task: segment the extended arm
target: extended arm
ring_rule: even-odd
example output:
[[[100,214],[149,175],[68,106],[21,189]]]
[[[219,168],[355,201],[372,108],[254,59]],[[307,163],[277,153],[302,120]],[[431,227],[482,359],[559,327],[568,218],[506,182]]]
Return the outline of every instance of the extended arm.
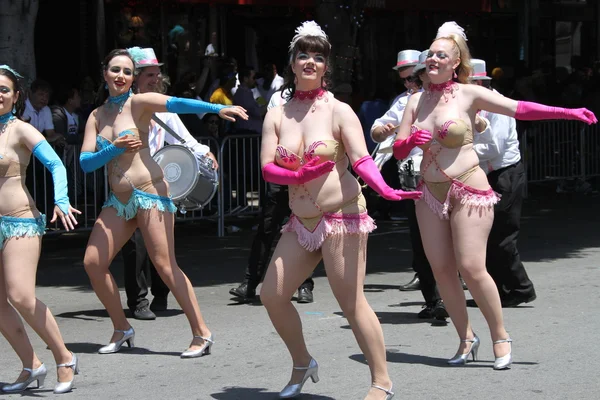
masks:
[[[57,154],[46,140],[41,140],[33,146],[32,151],[33,154],[51,173],[54,185],[54,197],[55,203],[65,215],[68,215],[70,205],[68,196],[67,177],[66,169]]]
[[[334,124],[339,126],[343,143],[345,147],[353,169],[362,180],[374,190],[383,197],[389,200],[399,200],[420,197],[421,192],[407,192],[393,189],[386,184],[379,170],[374,161],[368,152],[360,123],[357,116],[347,104],[338,102],[334,109]]]
[[[87,173],[91,172],[103,166],[116,157],[125,152],[125,148],[118,148],[113,143],[100,151],[96,152],[96,137],[97,133],[96,126],[96,111],[93,111],[87,121],[82,149],[80,156],[80,164],[83,171]]]

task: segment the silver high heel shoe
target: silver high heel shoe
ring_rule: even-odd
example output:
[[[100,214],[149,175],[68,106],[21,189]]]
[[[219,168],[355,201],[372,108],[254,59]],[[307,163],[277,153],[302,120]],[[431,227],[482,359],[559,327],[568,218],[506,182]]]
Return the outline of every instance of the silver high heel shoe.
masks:
[[[28,388],[28,387],[32,382],[37,381],[37,388],[43,388],[45,380],[47,374],[47,370],[44,364],[37,368],[38,369],[23,368],[23,370],[29,372],[29,377],[25,381],[9,384],[2,386],[1,391],[8,393],[14,393],[22,391]]]
[[[493,368],[495,370],[501,370],[508,369],[511,367],[512,361],[512,339],[508,338],[509,339],[498,340],[493,342],[493,344],[506,343],[510,343],[511,345],[511,349],[508,354],[504,355],[505,356],[495,358],[495,360]]]
[[[115,342],[102,347],[98,351],[98,353],[103,354],[117,353],[120,350],[124,343],[127,343],[130,348],[134,347],[135,330],[131,326],[128,330],[116,330],[113,332],[118,332],[123,334],[123,337],[119,340]]]
[[[209,338],[207,338],[200,336],[194,336],[194,338],[199,338],[204,340],[204,345],[199,348],[200,349],[194,350],[187,350],[180,354],[180,358],[192,358],[201,357],[205,355],[211,355],[211,348],[214,343],[213,336],[215,335],[211,334]]]
[[[74,376],[71,381],[67,382],[57,382],[54,389],[54,394],[61,394],[69,392],[73,389],[74,383]],[[62,364],[58,364],[56,368],[63,367],[68,367],[73,369],[75,375],[79,375],[79,366],[78,359],[74,353],[70,353],[72,354],[72,359],[70,363]]]
[[[472,343],[470,349],[467,353],[455,355],[452,359],[448,360],[447,364],[454,366],[458,366],[465,365],[468,361],[469,355],[473,354],[472,355],[473,361],[476,361],[477,357],[478,349],[480,344],[480,340],[475,333],[473,339],[467,339],[460,341],[466,343]]]
[[[374,388],[379,389],[383,391],[387,394],[384,400],[391,400],[394,396],[394,394],[396,393],[392,392],[393,386],[393,384],[391,385],[389,390],[377,385],[373,385],[375,384],[371,385]]]
[[[316,360],[312,359],[307,367],[293,367],[294,370],[306,370],[305,374],[300,383],[294,384],[289,384],[285,386],[283,390],[279,394],[279,398],[294,398],[300,395],[303,386],[306,381],[310,378],[312,379],[313,383],[317,383],[319,381],[318,372],[318,365]]]

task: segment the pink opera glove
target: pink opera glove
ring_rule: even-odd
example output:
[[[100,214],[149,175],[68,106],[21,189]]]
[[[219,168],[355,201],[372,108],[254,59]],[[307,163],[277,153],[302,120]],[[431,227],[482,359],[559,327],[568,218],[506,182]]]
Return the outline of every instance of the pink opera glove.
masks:
[[[519,101],[515,115],[515,119],[531,121],[536,120],[561,119],[572,120],[576,120],[587,123],[589,125],[599,122],[598,121],[593,112],[585,108],[572,109],[548,106],[532,102],[523,101]]]
[[[304,164],[296,171],[289,170],[278,166],[274,163],[269,163],[263,167],[262,173],[265,181],[283,185],[296,185],[303,184],[329,172],[331,172],[335,166],[335,162],[331,161],[327,161],[321,164],[316,165],[319,160],[319,157],[315,157]]]
[[[356,161],[353,166],[353,170],[357,173],[360,178],[385,199],[390,200],[419,199],[423,193],[419,191],[409,192],[393,189],[386,184],[377,166],[371,157],[372,156],[367,155]]]
[[[409,155],[411,150],[416,146],[425,144],[432,140],[432,135],[430,131],[424,130],[411,129],[411,135],[407,138],[403,140],[396,141],[393,145],[393,154],[396,159],[400,160],[405,159]]]

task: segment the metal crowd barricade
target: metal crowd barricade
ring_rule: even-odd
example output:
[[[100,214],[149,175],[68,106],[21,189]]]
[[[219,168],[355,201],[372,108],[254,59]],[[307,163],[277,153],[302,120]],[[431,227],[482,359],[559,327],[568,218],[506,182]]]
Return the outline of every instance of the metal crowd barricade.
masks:
[[[176,223],[182,223],[210,219],[216,220],[218,225],[218,235],[222,237],[225,233],[224,225],[225,217],[253,215],[259,212],[259,200],[263,185],[260,182],[259,154],[260,150],[260,135],[240,135],[227,138],[220,144],[214,137],[197,137],[198,142],[207,145],[215,155],[219,164],[219,189],[212,202],[200,210],[188,211],[184,214],[177,212]],[[69,196],[72,206],[83,213],[78,217],[79,229],[91,229],[102,209],[102,205],[108,196],[109,188],[106,168],[85,174],[80,167],[79,160],[81,145],[67,145],[62,155],[62,160],[67,170]],[[51,217],[53,210],[47,205],[53,202],[53,194],[47,184],[51,178],[49,172],[36,165],[37,160],[33,158],[32,183],[29,190],[42,212]],[[65,232],[64,228],[56,222],[48,234]],[[241,188],[245,195],[237,195]],[[43,198],[45,205],[40,204]]]
[[[261,198],[265,188],[261,178],[260,157],[260,134],[234,134],[224,138],[219,151],[220,168],[219,181],[219,217],[218,236],[225,236],[225,217],[241,217],[259,214]]]
[[[600,176],[600,143],[598,127],[596,125],[588,126],[578,121],[543,121],[532,123],[526,130],[521,141],[522,152],[525,163],[528,184],[546,181],[577,178],[584,180],[593,176]]]

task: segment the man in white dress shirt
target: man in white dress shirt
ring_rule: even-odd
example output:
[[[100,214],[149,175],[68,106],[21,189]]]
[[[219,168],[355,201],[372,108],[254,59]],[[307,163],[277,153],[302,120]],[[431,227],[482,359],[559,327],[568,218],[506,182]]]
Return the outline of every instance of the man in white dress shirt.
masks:
[[[134,318],[147,320],[157,318],[153,311],[163,311],[167,309],[167,298],[169,290],[157,273],[148,256],[141,232],[137,229],[128,242],[124,245],[122,252],[124,263],[124,284],[126,292],[128,306]],[[152,48],[136,49],[129,49],[138,70],[135,82],[139,93],[156,92],[160,91],[162,80],[160,67],[164,63],[159,63]],[[218,168],[216,158],[210,151],[209,147],[199,143],[188,131],[177,114],[163,112],[154,114],[186,141],[184,145],[194,153],[196,157],[210,157],[213,161],[213,167]],[[180,144],[179,140],[175,138],[159,125],[152,120],[148,136],[150,153],[153,154],[164,146],[165,142],[169,144]],[[154,297],[150,305],[146,298],[148,291],[148,279],[151,283],[151,290]]]
[[[425,71],[425,61],[428,50],[419,53],[412,50],[406,50],[398,54],[398,63],[410,69],[398,70],[402,79],[404,71],[410,71],[412,79],[405,79],[405,85],[410,93],[397,99],[385,115],[375,121],[371,129],[372,139],[380,144],[374,160],[384,168],[388,168],[399,175],[400,187],[404,190],[415,190],[418,183],[419,170],[422,158],[422,150],[416,146],[405,160],[396,161],[392,156],[391,147],[395,139],[395,133],[402,119],[407,102],[410,94],[421,90],[421,84],[428,85],[428,77]],[[445,320],[448,316],[447,312],[439,294],[431,268],[424,251],[416,216],[414,201],[403,202],[407,215],[413,255],[412,266],[415,273],[412,281],[399,287],[401,291],[416,290],[421,290],[425,303],[423,310],[417,316],[423,319],[435,318],[439,320]],[[405,61],[415,59],[416,55],[416,63]]]
[[[515,119],[508,116],[481,111],[479,115],[487,119],[487,128],[474,136],[474,148],[480,159],[480,166],[488,175],[488,180],[492,188],[501,195],[501,200],[496,205],[494,211],[494,220],[488,241],[486,263],[488,271],[497,285],[503,307],[514,307],[522,303],[527,303],[536,299],[536,293],[533,284],[529,278],[521,261],[517,247],[523,198],[526,181],[525,171],[521,159],[518,136]],[[485,61],[472,58],[473,71],[472,82],[491,89],[491,78],[487,76]],[[469,305],[474,306],[474,301],[468,301]]]

